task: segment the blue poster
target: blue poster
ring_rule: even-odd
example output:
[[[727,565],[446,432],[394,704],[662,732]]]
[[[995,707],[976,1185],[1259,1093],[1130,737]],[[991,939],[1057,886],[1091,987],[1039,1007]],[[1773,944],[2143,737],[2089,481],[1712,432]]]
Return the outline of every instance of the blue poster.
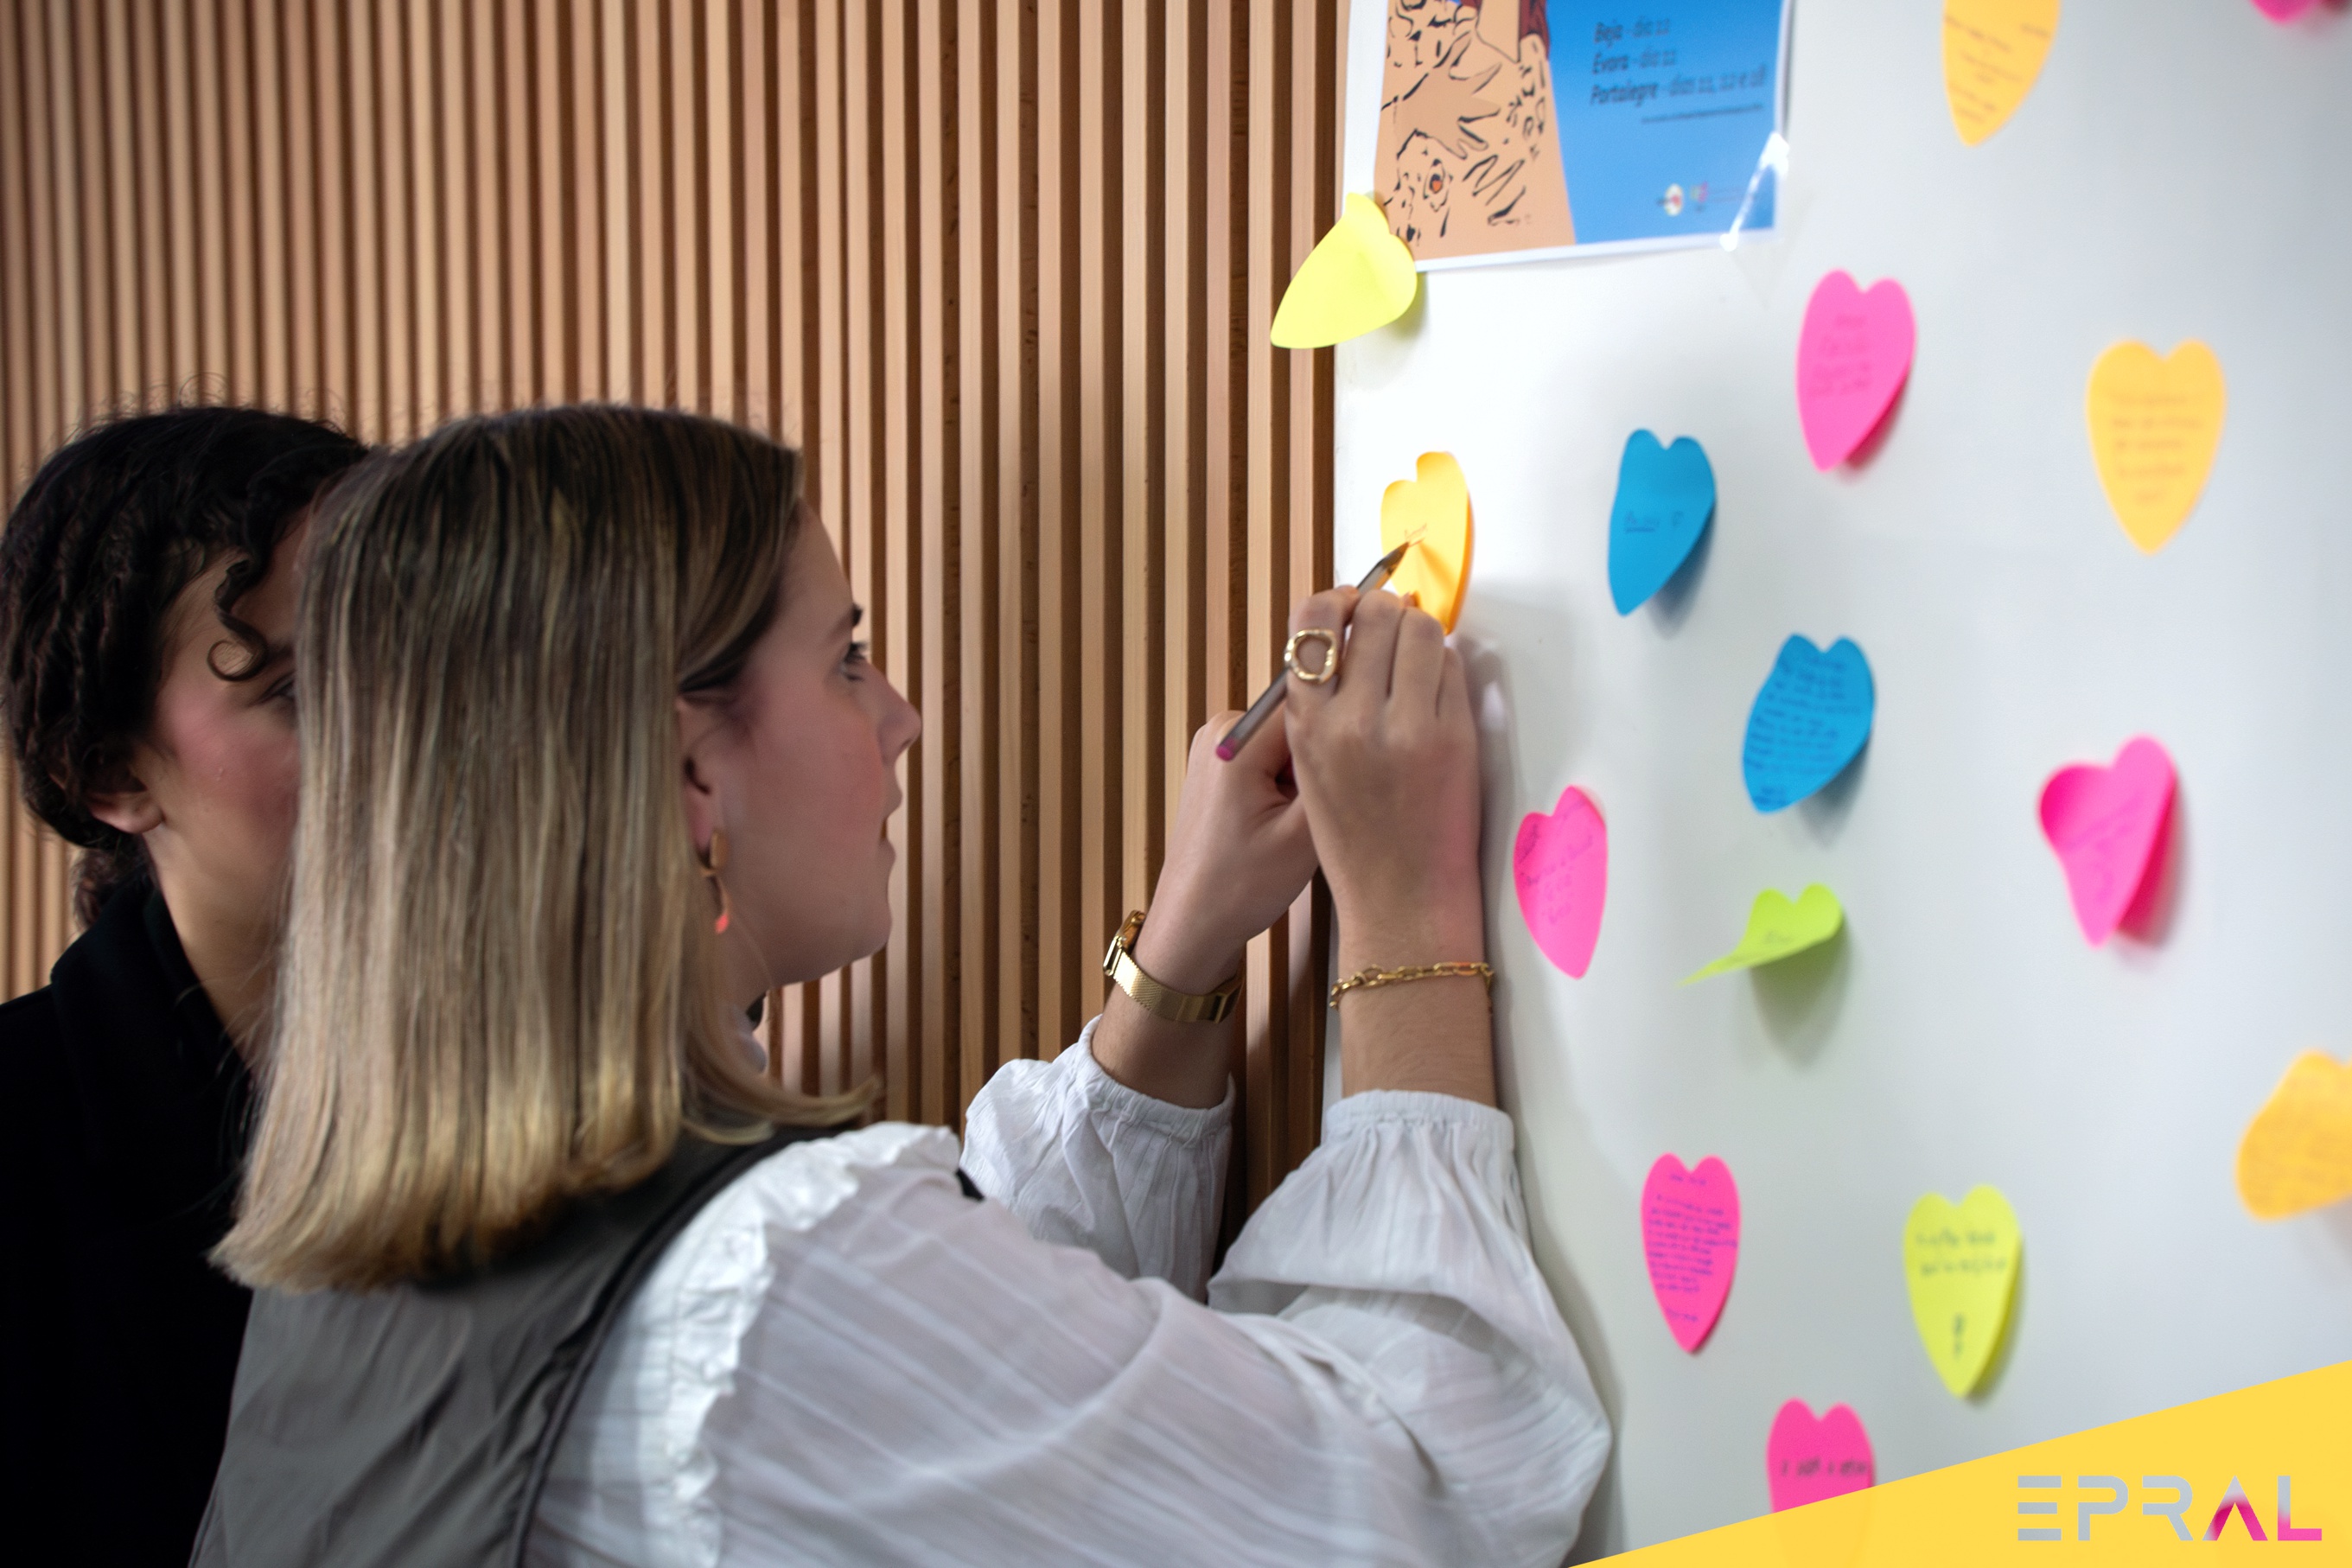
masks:
[[[1424,267],[1705,243],[1773,227],[1777,174],[1766,164],[1781,128],[1789,0],[1388,0],[1375,190],[1394,230]]]

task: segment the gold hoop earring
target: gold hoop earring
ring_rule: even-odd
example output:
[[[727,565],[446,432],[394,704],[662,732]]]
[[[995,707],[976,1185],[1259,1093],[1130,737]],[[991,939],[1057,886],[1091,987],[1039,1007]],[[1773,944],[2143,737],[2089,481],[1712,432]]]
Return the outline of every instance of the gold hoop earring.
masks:
[[[714,934],[725,934],[731,921],[731,902],[720,875],[728,861],[728,844],[723,828],[714,828],[708,851],[698,857],[698,868],[701,876],[711,880],[718,889],[721,905],[713,925]]]

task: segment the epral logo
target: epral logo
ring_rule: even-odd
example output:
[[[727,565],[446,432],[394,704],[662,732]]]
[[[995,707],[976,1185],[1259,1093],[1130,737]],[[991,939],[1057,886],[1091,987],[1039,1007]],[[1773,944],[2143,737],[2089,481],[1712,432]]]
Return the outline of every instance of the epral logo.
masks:
[[[2320,1526],[2296,1526],[2292,1520],[2292,1476],[2276,1477],[2276,1507],[2273,1529],[2266,1532],[2263,1518],[2236,1477],[2232,1477],[2208,1520],[2199,1518],[2189,1481],[2179,1476],[2144,1476],[2141,1479],[2140,1516],[2163,1516],[2177,1542],[2208,1541],[2242,1538],[2258,1542],[2318,1542],[2324,1538]],[[2131,1492],[2121,1477],[2089,1475],[2075,1478],[2074,1541],[2091,1541],[2094,1519],[2126,1513]],[[2019,1501],[2017,1510],[2021,1517],[2061,1517],[2059,1498],[2027,1495]],[[2055,1475],[2020,1475],[2017,1486],[2025,1494],[2063,1492],[2064,1478]],[[2054,1524],[2037,1527],[2021,1526],[2017,1533],[2020,1542],[2061,1542],[2066,1533]],[[2202,1523],[2201,1536],[2192,1527]]]

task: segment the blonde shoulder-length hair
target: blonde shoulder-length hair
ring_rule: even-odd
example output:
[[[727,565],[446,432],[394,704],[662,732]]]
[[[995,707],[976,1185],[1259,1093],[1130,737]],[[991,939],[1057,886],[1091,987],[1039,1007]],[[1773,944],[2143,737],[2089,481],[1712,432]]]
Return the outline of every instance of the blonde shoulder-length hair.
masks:
[[[747,1054],[739,1014],[721,988],[710,889],[700,878],[683,811],[677,700],[721,700],[781,608],[783,568],[800,524],[798,455],[772,441],[706,417],[595,405],[466,419],[358,468],[315,519],[298,646],[301,789],[290,907],[257,1123],[236,1224],[216,1256],[241,1281],[286,1289],[363,1289],[475,1267],[511,1249],[581,1195],[626,1188],[665,1164],[683,1130],[728,1142],[757,1137],[772,1123],[829,1124],[857,1114],[872,1094],[809,1098],[763,1078]]]

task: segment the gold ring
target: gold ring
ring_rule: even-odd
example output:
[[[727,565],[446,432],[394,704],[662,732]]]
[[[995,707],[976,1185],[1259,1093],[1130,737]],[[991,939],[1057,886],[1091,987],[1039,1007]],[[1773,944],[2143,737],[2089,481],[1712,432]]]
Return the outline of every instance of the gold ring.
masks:
[[[1332,628],[1311,626],[1296,631],[1286,642],[1283,656],[1286,668],[1301,681],[1310,685],[1321,685],[1332,679],[1338,672],[1339,661],[1339,641],[1338,633]],[[1326,656],[1319,668],[1310,671],[1300,666],[1297,656],[1301,641],[1310,638],[1319,640],[1326,649]]]

